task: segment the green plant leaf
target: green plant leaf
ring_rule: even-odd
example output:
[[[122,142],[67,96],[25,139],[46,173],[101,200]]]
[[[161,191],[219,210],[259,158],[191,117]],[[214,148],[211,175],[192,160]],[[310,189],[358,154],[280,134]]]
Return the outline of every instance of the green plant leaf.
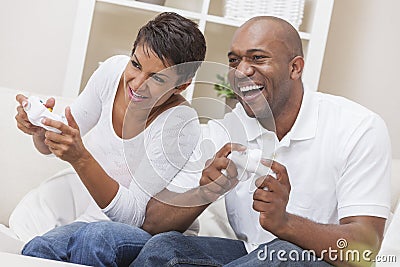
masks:
[[[214,88],[217,92],[217,95],[222,97],[231,98],[235,98],[235,95],[230,85],[230,84],[227,80],[227,75],[224,76],[220,74],[216,74],[216,77],[219,82],[219,83],[214,84]]]

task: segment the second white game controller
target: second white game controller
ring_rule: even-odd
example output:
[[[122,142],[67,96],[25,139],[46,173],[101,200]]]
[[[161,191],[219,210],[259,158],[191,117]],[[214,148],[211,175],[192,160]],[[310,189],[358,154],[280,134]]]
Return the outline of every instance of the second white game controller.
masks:
[[[48,126],[44,125],[41,121],[45,118],[48,118],[54,120],[60,121],[66,124],[67,124],[66,118],[63,116],[54,113],[49,110],[38,97],[34,96],[30,96],[32,97],[29,97],[27,103],[24,107],[24,109],[27,114],[29,121],[34,125],[44,128],[44,129],[58,133],[62,133],[58,129]]]
[[[270,168],[266,166],[261,163],[262,155],[262,151],[259,149],[247,149],[244,151],[232,151],[228,158],[232,160],[237,167],[238,175],[238,180],[243,181],[247,180],[255,174],[258,177],[268,175],[270,175],[276,178],[275,174]]]

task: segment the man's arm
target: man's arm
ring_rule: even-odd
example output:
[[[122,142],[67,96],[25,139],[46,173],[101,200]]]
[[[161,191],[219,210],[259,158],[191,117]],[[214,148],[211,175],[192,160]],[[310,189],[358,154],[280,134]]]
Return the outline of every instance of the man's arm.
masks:
[[[188,203],[194,199],[202,199],[199,192],[200,188],[196,188],[181,194],[169,191],[170,190],[165,189],[155,196],[156,197],[151,198],[147,205],[145,220],[142,226],[142,229],[153,235],[162,232],[173,231],[185,232],[188,228],[201,213],[207,208],[209,204],[198,205],[189,207],[183,203]],[[173,204],[166,204],[168,203],[175,203]],[[177,203],[182,203],[181,205]]]
[[[279,238],[295,244],[306,250],[312,250],[326,261],[342,266],[347,263],[350,267],[353,259],[350,254],[345,253],[346,249],[353,250],[357,250],[360,257],[359,261],[355,258],[354,264],[360,264],[363,260],[363,253],[369,249],[371,253],[366,252],[368,257],[372,260],[379,250],[383,237],[383,233],[386,219],[369,216],[354,216],[341,219],[339,225],[332,225],[320,224],[304,218],[286,212],[286,207],[288,202],[290,191],[290,185],[288,175],[285,167],[277,162],[272,162],[271,168],[277,175],[277,180],[270,176],[257,178],[256,184],[258,188],[253,195],[253,208],[260,213],[259,221],[262,227],[266,230],[271,232]],[[339,249],[343,249],[343,258],[340,257]],[[271,162],[264,161],[263,164],[270,165]],[[268,190],[263,189],[267,186]],[[336,249],[336,253],[332,251]]]
[[[145,220],[142,226],[144,230],[152,234],[175,230],[183,233],[205,209],[222,195],[234,187],[238,183],[236,166],[227,157],[233,149],[239,151],[246,148],[238,144],[233,144],[229,143],[222,147],[216,154],[214,158],[207,161],[200,180],[200,186],[188,191],[184,193],[175,193],[165,189],[150,200],[147,205]],[[226,168],[227,176],[223,175],[220,171]]]
[[[341,219],[339,225],[327,225],[319,224],[298,216],[293,215],[289,215],[288,223],[281,230],[277,236],[282,239],[287,240],[305,249],[313,250],[326,261],[341,266],[358,266],[368,264],[372,264],[372,260],[377,256],[383,237],[383,233],[385,224],[385,219],[371,216],[359,216],[349,217]],[[346,254],[347,250],[358,251],[359,260],[351,254]],[[343,256],[341,257],[339,251],[343,250]]]

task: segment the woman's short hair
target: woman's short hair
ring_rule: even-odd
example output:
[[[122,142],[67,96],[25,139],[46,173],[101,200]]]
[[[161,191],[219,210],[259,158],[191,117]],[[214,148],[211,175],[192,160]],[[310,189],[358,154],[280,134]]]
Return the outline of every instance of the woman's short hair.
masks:
[[[177,72],[180,77],[179,82],[185,82],[193,77],[204,59],[206,51],[206,44],[204,36],[195,22],[180,15],[172,12],[165,12],[160,14],[143,26],[139,31],[133,47],[132,54],[140,44],[145,48],[146,53],[154,52],[162,61],[166,67],[188,62],[194,63],[177,66]]]

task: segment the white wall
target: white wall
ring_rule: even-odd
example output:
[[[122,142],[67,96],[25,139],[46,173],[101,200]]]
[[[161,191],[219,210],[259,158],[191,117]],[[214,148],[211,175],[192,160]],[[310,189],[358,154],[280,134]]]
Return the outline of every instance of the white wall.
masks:
[[[400,1],[396,0],[335,0],[331,23],[320,82],[320,91],[345,96],[367,107],[382,116],[388,126],[392,142],[392,152],[394,158],[400,158],[400,125],[399,121],[400,109],[400,86],[398,82],[400,77],[399,69],[400,57],[399,51],[400,43],[400,32],[399,28],[400,22]]]
[[[320,91],[341,95],[357,101],[381,115],[388,125],[393,145],[393,154],[394,158],[400,158],[400,125],[397,118],[400,110],[400,87],[396,82],[399,75],[397,71],[400,58],[397,48],[400,42],[400,18],[399,14],[400,6],[400,0],[335,0],[330,29],[320,83]],[[53,95],[61,95],[63,88],[75,18],[79,0],[37,0],[33,1],[15,0],[0,0],[0,86],[37,92]],[[134,32],[129,38],[134,38]]]
[[[36,0],[32,1],[20,0],[0,0],[0,86],[16,89],[20,89],[38,92],[49,95],[61,95],[67,66],[70,47],[76,13],[78,4],[78,0]]]

